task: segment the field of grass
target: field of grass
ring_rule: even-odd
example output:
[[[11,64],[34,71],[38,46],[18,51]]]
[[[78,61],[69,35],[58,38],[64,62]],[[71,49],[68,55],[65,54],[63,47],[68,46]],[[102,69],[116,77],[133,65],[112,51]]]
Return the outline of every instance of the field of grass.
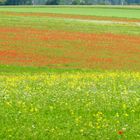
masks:
[[[0,7],[0,119],[0,139],[5,140],[29,140],[85,140],[140,140],[140,122],[140,56],[140,7],[47,7]]]
[[[108,7],[76,7],[64,7],[66,6],[58,7],[52,7],[48,6],[47,8],[42,6],[42,7],[33,8],[27,7],[17,8],[13,7],[9,8],[10,7],[5,8],[1,7],[0,10],[0,11],[21,12],[26,12],[43,13],[48,13],[63,14],[67,14],[82,15],[99,16],[106,17],[104,16],[111,17],[118,17],[129,18],[140,19],[140,7]]]

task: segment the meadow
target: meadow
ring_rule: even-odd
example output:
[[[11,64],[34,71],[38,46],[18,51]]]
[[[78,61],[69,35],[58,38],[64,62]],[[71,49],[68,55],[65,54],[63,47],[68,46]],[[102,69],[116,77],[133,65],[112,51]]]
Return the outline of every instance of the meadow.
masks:
[[[140,122],[140,61],[140,9],[138,6],[124,7],[101,7],[96,6],[92,7],[68,7],[64,6],[58,7],[44,7],[46,6],[32,7],[0,7],[0,119],[0,139],[5,140],[18,140],[16,139],[26,140],[81,140],[140,140]]]

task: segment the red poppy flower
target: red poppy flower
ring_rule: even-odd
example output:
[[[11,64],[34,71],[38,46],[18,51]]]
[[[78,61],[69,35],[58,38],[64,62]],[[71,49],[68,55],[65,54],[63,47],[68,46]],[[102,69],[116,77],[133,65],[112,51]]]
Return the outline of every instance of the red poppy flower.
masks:
[[[118,132],[119,135],[122,135],[123,133],[122,129],[121,131],[120,129]]]

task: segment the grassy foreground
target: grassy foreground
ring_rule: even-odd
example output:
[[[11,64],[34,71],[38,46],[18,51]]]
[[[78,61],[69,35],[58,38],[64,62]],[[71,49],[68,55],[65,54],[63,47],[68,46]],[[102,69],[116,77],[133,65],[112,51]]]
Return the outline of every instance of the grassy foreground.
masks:
[[[0,117],[1,115],[0,124],[0,139],[41,139],[39,140],[48,139],[59,139],[64,140],[68,139],[75,140],[94,139],[101,140],[115,140],[119,139],[136,140],[140,139],[139,131],[140,125],[139,126],[140,113],[139,115],[140,108],[139,103],[140,99],[139,97],[140,85],[139,87],[140,79],[140,73],[136,72],[88,72],[76,71],[71,72],[67,71],[63,72],[51,71],[53,72],[28,73],[30,72],[16,73],[5,73],[1,72],[0,77]]]

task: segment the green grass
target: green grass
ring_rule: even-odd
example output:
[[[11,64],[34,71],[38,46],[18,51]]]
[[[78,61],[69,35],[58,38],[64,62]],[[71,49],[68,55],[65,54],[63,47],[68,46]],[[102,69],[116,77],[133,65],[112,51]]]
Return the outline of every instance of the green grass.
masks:
[[[140,73],[126,72],[91,72],[64,72],[60,73],[55,71],[49,72],[38,73],[38,75],[29,73],[20,73],[8,75],[4,73],[0,73],[0,109],[1,115],[0,126],[0,139],[51,139],[49,140],[58,139],[68,139],[72,140],[79,139],[83,140],[88,139],[106,140],[107,139],[121,139],[117,131],[123,130],[122,139],[133,140],[139,140],[140,137],[139,132],[139,121],[140,117],[139,112],[140,111],[139,104],[139,91]]]
[[[123,34],[136,35],[140,35],[140,26],[137,26],[132,23],[128,24],[104,24],[88,22],[76,21],[72,21],[68,19],[62,18],[41,17],[35,16],[31,16],[27,17],[23,16],[10,16],[3,14],[5,13],[0,13],[1,20],[0,21],[0,26],[3,27],[19,27],[32,28],[46,30],[54,30],[67,31],[74,32],[93,33],[106,33]]]
[[[27,7],[10,7],[12,8],[6,7],[0,7],[0,11],[4,11],[17,12],[26,12],[43,13],[58,13],[65,14],[82,15],[99,16],[114,17],[118,17],[129,18],[140,19],[140,8],[130,8],[116,7],[112,8],[106,7],[77,7],[73,8],[65,7],[40,7],[34,8],[36,7],[31,8]]]

